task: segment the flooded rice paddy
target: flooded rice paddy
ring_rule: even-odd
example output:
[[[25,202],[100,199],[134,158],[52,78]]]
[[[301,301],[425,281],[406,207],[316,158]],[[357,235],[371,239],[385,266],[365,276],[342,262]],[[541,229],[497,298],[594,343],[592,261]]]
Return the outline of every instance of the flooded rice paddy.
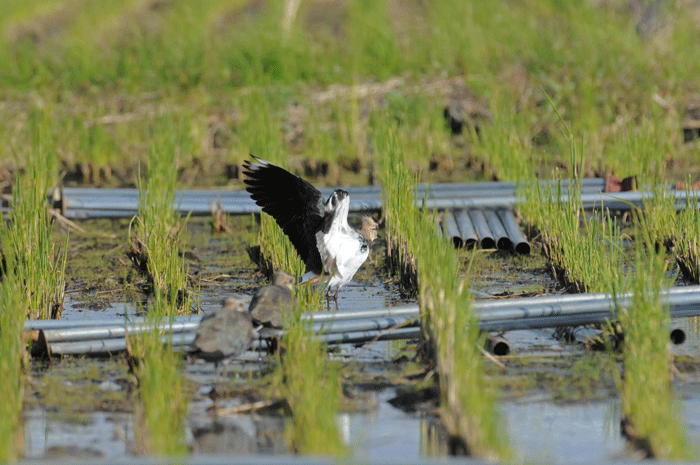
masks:
[[[509,331],[504,335],[510,343],[510,355],[487,360],[487,374],[497,388],[502,428],[516,457],[528,462],[585,463],[639,458],[620,433],[621,409],[612,372],[617,361],[608,354],[588,350],[585,339],[598,333],[591,328],[575,330],[573,342],[551,329]],[[29,459],[123,459],[140,455],[142,448],[134,426],[136,394],[124,355],[107,358],[75,357],[32,362],[24,409],[24,458]],[[346,344],[332,349],[330,355],[343,363],[344,391],[348,400],[336,419],[343,440],[355,458],[362,461],[418,461],[447,455],[446,435],[437,418],[437,400],[429,391],[406,402],[396,402],[397,396],[416,391],[416,382],[429,376],[413,359],[416,341],[383,341],[361,346]],[[259,394],[260,372],[272,363],[268,357],[251,352],[226,363],[223,391],[217,390],[214,365],[186,357],[184,369],[190,400],[185,428],[186,440],[193,456],[222,455],[232,457],[286,455],[291,453],[284,436],[290,419],[273,400]],[[149,302],[137,291],[139,282],[120,255],[126,250],[126,240],[118,237],[105,237],[82,250],[101,248],[108,250],[102,262],[112,264],[109,269],[75,259],[68,265],[79,278],[69,281],[63,320],[137,316]],[[200,245],[189,269],[202,279],[197,305],[205,312],[217,307],[224,296],[237,295],[249,300],[253,290],[264,282],[248,260],[240,237],[204,234],[207,224],[189,224]],[[561,292],[545,268],[543,259],[536,253],[526,258],[501,252],[480,252],[472,288],[480,294],[503,295]],[[700,345],[698,318],[675,320],[673,326],[684,329],[687,338],[684,344],[671,348],[678,358],[675,388],[690,441],[700,445],[700,379],[697,360]],[[384,280],[377,257],[339,295],[339,311],[378,308],[405,303],[393,282]],[[264,407],[251,412],[251,403]],[[218,415],[211,410],[216,401]]]

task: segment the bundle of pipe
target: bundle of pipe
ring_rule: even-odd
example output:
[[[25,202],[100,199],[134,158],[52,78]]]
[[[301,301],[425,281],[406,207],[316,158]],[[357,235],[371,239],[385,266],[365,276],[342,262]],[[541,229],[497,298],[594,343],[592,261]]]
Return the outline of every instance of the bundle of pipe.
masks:
[[[152,330],[154,328],[142,320],[125,324],[124,320],[109,319],[104,321],[94,320],[91,326],[88,321],[82,321],[77,325],[71,327],[71,322],[65,321],[63,326],[57,324],[62,320],[32,320],[25,323],[25,329],[32,332],[32,355],[36,357],[88,353],[96,354],[120,352],[126,350],[127,346],[126,336]],[[385,316],[372,318],[330,321],[322,320],[312,323],[311,330],[329,344],[338,344],[352,341],[371,340],[379,335],[381,339],[392,339],[404,337],[407,332],[388,334],[392,329],[405,328],[420,324],[415,316]],[[182,348],[192,343],[196,331],[201,320],[201,315],[176,319],[174,322],[157,325],[163,333],[163,342],[170,340],[173,346]],[[256,343],[252,348],[258,348]]]
[[[530,245],[518,224],[512,211],[507,209],[491,210],[493,209],[477,210],[458,209],[460,210],[446,210],[442,212],[441,231],[443,235],[451,239],[455,247],[474,247],[479,246],[484,249],[496,248],[506,250],[512,250],[521,254],[530,254]]]
[[[503,332],[512,330],[602,323],[615,317],[613,300],[603,293],[583,294],[475,301],[472,305],[482,331]],[[332,344],[357,343],[386,339],[418,337],[418,319],[421,313],[417,304],[369,310],[309,313],[302,314],[302,320],[311,322],[314,330],[324,341]],[[135,319],[124,328],[125,322],[120,319],[74,321],[66,320],[32,320],[25,322],[25,330],[33,331],[37,346],[49,354],[108,353],[124,350],[126,346],[124,335],[126,331],[135,332],[150,329],[143,319]],[[662,293],[662,302],[670,307],[671,318],[678,318],[700,315],[700,286],[687,286],[668,289]],[[163,332],[172,334],[172,343],[180,348],[190,344],[201,316],[177,317],[173,322],[162,325]],[[622,306],[629,306],[632,294],[622,294],[616,301]]]
[[[138,213],[139,189],[75,188],[64,187],[55,192],[51,192],[49,198],[55,208],[60,209],[63,215],[69,218],[109,217],[129,217]],[[504,199],[510,199],[505,203],[512,207],[518,185],[511,182],[476,182],[474,183],[446,183],[430,185],[422,184],[415,187],[417,205],[420,205],[425,197],[429,208],[433,208],[433,203],[440,200],[449,201],[461,201],[465,199],[471,199],[487,206],[493,203],[502,204]],[[176,191],[175,208],[183,214],[202,215],[211,215],[212,204],[220,204],[222,212],[230,214],[244,214],[259,213],[260,209],[244,190],[180,190]],[[382,209],[381,196],[381,186],[342,187],[350,194],[351,202],[350,207],[351,211],[374,211]],[[600,178],[591,178],[582,180],[582,191],[587,192],[601,192],[605,186],[605,180]],[[320,188],[321,193],[327,197],[333,192],[332,188]],[[568,192],[568,182],[562,182],[562,192]],[[554,181],[539,181],[543,185],[552,185]]]

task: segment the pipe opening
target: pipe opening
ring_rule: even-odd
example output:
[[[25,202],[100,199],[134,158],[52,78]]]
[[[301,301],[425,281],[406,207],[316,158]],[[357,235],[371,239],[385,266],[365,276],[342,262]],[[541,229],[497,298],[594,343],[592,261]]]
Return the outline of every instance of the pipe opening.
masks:
[[[483,237],[481,241],[481,247],[484,249],[492,249],[496,248],[496,243],[494,239],[490,237]]]
[[[488,338],[488,351],[492,354],[498,356],[504,356],[510,354],[510,344],[508,340],[504,337],[498,336],[499,337]]]
[[[680,345],[684,343],[686,339],[686,335],[684,330],[679,328],[676,328],[671,330],[670,335],[670,339],[672,343],[676,345]]]
[[[531,250],[531,248],[528,242],[519,242],[515,247],[516,252],[522,254],[526,255],[530,254]]]
[[[497,248],[503,250],[510,250],[512,247],[512,241],[507,237],[503,237],[498,239],[497,244]]]
[[[478,241],[472,238],[468,238],[465,242],[465,247],[472,249],[477,247],[478,245]]]

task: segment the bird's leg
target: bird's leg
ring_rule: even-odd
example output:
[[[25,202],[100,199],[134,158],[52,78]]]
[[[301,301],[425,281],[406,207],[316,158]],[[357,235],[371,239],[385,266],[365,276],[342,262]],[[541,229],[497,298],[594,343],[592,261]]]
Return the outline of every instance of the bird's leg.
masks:
[[[331,308],[330,303],[333,297],[332,297],[331,293],[331,289],[330,288],[326,290],[325,294],[325,298],[327,306],[327,311],[331,311]]]
[[[227,360],[223,360],[222,362],[224,366],[223,371],[223,376],[224,380],[222,395],[222,397],[226,389],[226,387],[228,383],[228,374],[227,376],[228,369],[228,365]]]
[[[337,288],[333,296],[333,300],[335,304],[335,310],[338,311],[339,309],[338,303],[338,299],[339,289]]]
[[[212,412],[216,415],[217,415],[218,409],[217,403],[219,394],[218,395],[219,373],[219,361],[215,361],[214,363],[215,367],[215,381],[213,391],[213,401],[214,403],[212,408]]]

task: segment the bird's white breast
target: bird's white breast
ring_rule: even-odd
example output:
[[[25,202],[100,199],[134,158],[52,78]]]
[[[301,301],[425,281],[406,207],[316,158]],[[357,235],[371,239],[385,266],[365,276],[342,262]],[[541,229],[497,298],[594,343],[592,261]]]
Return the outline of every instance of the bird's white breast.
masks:
[[[335,258],[335,269],[325,269],[331,276],[328,286],[333,287],[342,286],[349,282],[352,277],[366,260],[369,254],[369,248],[360,235],[346,224],[344,225],[333,225],[328,234],[324,235],[322,239],[327,254]]]

